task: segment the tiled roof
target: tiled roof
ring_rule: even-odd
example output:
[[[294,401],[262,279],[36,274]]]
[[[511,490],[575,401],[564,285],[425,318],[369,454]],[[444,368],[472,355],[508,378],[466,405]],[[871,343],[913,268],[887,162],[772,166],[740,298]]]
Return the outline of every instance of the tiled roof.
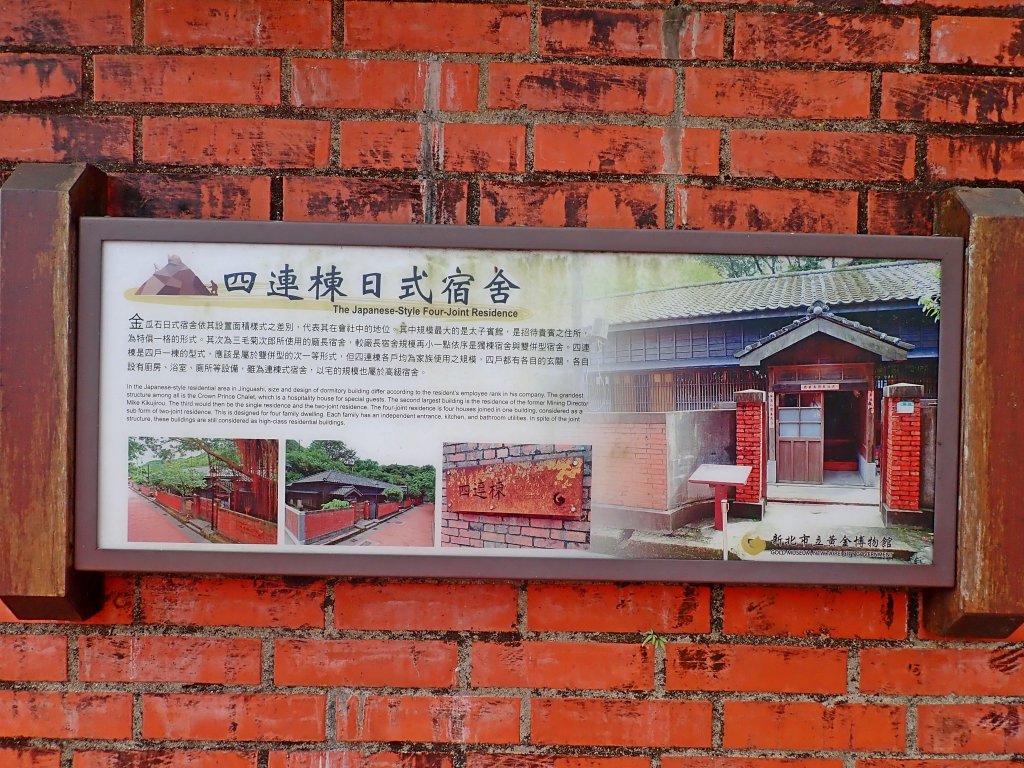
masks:
[[[304,483],[319,482],[343,485],[368,487],[384,489],[395,488],[400,488],[400,486],[385,482],[345,473],[335,470],[328,470],[299,479],[294,483]]]
[[[658,289],[612,297],[599,301],[599,314],[613,324],[644,322],[759,311],[809,307],[819,300],[834,308],[852,304],[906,300],[917,301],[920,297],[933,295],[939,291],[939,271],[937,262],[919,261],[893,262],[731,279],[682,287]]]
[[[829,321],[838,325],[858,332],[908,351],[913,349],[914,345],[901,340],[897,337],[881,332],[868,326],[842,317],[828,311],[812,311],[802,317],[748,345],[734,356],[738,358],[742,357],[772,341],[818,318]],[[817,310],[821,306],[820,304],[813,309]]]

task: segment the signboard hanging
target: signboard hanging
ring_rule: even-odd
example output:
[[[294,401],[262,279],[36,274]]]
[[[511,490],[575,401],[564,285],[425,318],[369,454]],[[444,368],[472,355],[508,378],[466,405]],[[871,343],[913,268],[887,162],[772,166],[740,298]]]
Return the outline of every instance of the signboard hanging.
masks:
[[[91,568],[294,573],[918,584],[947,583],[952,575],[953,487],[931,465],[953,465],[956,391],[957,324],[934,322],[919,302],[941,299],[955,315],[962,255],[959,240],[286,224],[92,219],[83,221],[80,375],[79,567]],[[938,399],[938,442],[916,448],[917,471],[888,470],[881,386],[898,383],[919,384],[921,400]],[[726,525],[716,525],[715,490],[691,480],[700,464],[750,467],[749,480],[730,492]],[[921,483],[939,476],[931,494],[888,491]]]

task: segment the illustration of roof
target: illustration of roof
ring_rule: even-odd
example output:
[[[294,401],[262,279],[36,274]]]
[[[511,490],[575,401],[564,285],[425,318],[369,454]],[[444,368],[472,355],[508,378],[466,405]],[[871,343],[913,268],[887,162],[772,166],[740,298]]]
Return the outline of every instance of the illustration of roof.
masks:
[[[820,301],[815,303],[806,315],[748,345],[735,355],[743,366],[758,365],[765,359],[817,333],[822,333],[879,355],[883,361],[901,361],[906,359],[907,353],[914,345],[860,323],[839,316],[829,311],[828,305]]]
[[[136,295],[192,295],[207,296],[212,294],[206,286],[178,256],[170,255],[165,266],[154,271],[153,275],[142,284],[136,291]]]
[[[289,485],[294,485],[302,483],[317,483],[336,484],[342,486],[359,486],[383,489],[395,488],[400,490],[400,486],[385,482],[345,473],[335,470],[326,470],[297,480]]]
[[[833,307],[867,303],[906,300],[916,301],[923,296],[931,296],[939,292],[939,270],[936,262],[918,261],[902,261],[737,278],[686,286],[652,290],[610,297],[599,302],[601,313],[612,324],[644,322],[781,309],[809,307],[816,302],[824,302]]]

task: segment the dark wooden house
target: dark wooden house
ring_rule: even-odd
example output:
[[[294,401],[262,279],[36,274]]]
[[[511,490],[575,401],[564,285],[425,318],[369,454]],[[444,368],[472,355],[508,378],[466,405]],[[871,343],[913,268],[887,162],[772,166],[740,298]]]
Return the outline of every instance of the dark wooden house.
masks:
[[[937,397],[938,324],[921,309],[920,298],[939,294],[939,266],[935,263],[901,261],[758,276],[616,296],[601,302],[596,313],[608,330],[606,339],[599,340],[600,373],[591,377],[591,400],[600,410],[635,412],[709,409],[730,403],[738,390],[759,389],[769,393],[768,481],[820,483],[826,470],[857,471],[867,485],[875,484],[882,386],[899,382],[924,385],[925,398]]]
[[[328,470],[305,477],[287,485],[285,490],[286,504],[299,509],[319,509],[325,504],[334,500],[348,501],[354,504],[360,502],[369,502],[373,511],[382,500],[384,492],[389,489],[405,490],[400,486],[334,470]]]

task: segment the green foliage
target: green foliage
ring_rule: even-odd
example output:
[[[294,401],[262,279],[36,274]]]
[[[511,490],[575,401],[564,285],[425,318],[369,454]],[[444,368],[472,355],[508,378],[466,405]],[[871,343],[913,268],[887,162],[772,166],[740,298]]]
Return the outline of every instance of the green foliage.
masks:
[[[941,307],[940,298],[937,294],[932,296],[925,296],[920,298],[918,302],[921,307],[924,314],[928,317],[932,318],[934,322],[938,323],[941,319]]]
[[[386,488],[382,494],[384,499],[391,502],[400,502],[404,497],[402,490],[398,488]]]
[[[655,630],[651,629],[643,634],[641,645],[643,647],[651,645],[656,649],[664,650],[667,640],[665,636],[658,634]]]
[[[351,503],[345,500],[335,499],[322,505],[321,510],[348,509],[352,507]]]
[[[191,495],[197,490],[205,486],[205,478],[192,467],[187,467],[173,461],[154,463],[148,468],[149,484],[172,492],[178,495],[185,496]]]

